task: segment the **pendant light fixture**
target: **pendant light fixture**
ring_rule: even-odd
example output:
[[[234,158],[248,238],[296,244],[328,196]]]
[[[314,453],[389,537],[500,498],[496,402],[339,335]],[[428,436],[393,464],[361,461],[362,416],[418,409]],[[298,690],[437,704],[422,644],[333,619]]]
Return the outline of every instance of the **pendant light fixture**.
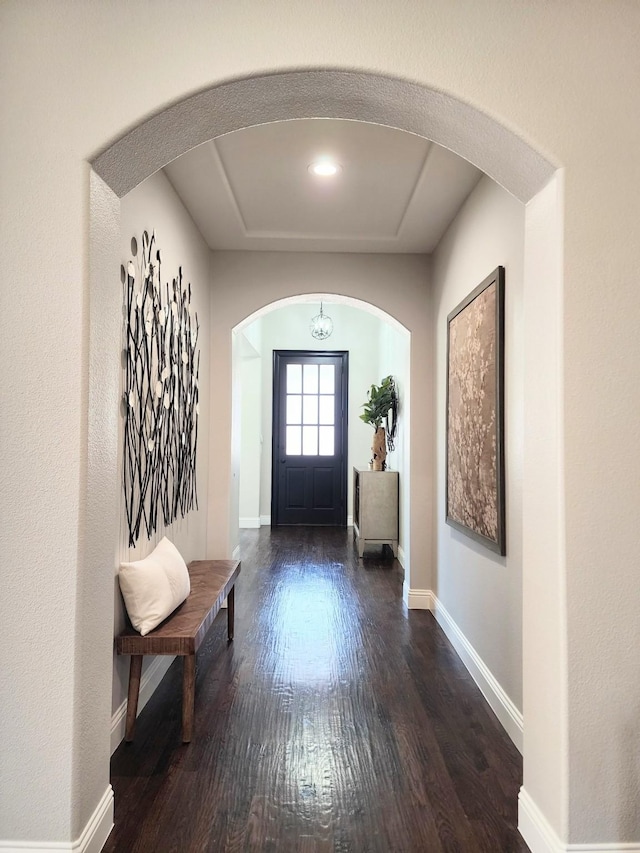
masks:
[[[312,318],[310,328],[312,336],[318,340],[324,340],[332,334],[333,328],[333,322],[330,317],[323,313],[323,305],[321,301],[320,309],[320,313]]]

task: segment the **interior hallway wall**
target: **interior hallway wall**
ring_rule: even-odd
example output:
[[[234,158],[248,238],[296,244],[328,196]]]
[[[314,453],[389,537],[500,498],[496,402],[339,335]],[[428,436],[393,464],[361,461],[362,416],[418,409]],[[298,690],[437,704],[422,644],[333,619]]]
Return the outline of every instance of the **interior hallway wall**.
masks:
[[[435,591],[441,603],[521,714],[523,708],[522,675],[522,502],[524,429],[523,420],[524,391],[523,374],[524,345],[523,330],[524,205],[488,178],[483,177],[466,202],[436,250],[433,261],[434,310],[436,451],[437,465],[436,484]],[[507,555],[503,558],[445,523],[446,376],[447,315],[500,264],[505,267],[505,458]]]
[[[263,442],[261,411],[263,407],[262,390],[262,370],[261,331],[262,321],[259,317],[256,321],[237,332],[238,340],[237,354],[240,361],[239,367],[240,379],[240,461],[239,484],[239,528],[256,528],[260,526],[260,500],[261,466]]]
[[[209,479],[210,355],[210,250],[163,172],[158,172],[129,193],[121,200],[121,262],[126,266],[130,258],[136,265],[141,253],[143,231],[155,231],[157,248],[161,251],[161,267],[162,285],[176,277],[181,265],[184,284],[192,284],[192,304],[196,312],[199,325],[198,346],[200,350],[199,399],[200,410],[197,455],[197,496],[198,508],[177,519],[166,529],[160,520],[158,531],[148,540],[143,524],[141,535],[134,547],[128,546],[128,530],[124,507],[124,491],[120,488],[120,518],[119,561],[137,560],[147,555],[165,534],[176,546],[186,561],[208,557],[206,534]],[[112,713],[123,715],[126,700],[130,658],[114,655]],[[119,633],[125,625],[124,607],[116,576],[114,580],[114,632]],[[122,470],[123,417],[119,417],[118,468]],[[113,358],[117,360],[124,344],[122,339],[113,341]],[[158,659],[149,656],[144,662],[143,680],[149,665],[158,666]],[[138,243],[138,257],[131,256],[130,243],[134,235]],[[169,656],[160,660],[161,671],[166,671],[172,660]]]

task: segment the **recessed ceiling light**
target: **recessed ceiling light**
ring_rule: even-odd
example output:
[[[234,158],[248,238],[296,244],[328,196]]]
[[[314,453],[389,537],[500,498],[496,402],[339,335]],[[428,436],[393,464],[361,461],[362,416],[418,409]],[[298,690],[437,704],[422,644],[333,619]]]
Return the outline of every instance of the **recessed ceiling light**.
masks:
[[[341,167],[338,163],[328,158],[322,158],[309,165],[308,170],[311,173],[317,176],[326,177],[334,176],[340,171]]]

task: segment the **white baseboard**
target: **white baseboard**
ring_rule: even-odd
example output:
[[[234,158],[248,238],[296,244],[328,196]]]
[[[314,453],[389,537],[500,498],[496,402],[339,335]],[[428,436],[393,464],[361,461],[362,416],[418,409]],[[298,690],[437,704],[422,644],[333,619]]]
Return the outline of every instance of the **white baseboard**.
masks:
[[[523,715],[508,696],[475,649],[458,626],[443,604],[433,592],[433,609],[435,617],[473,678],[509,736],[521,754],[523,750]]]
[[[255,529],[261,527],[261,521],[260,517],[239,517],[239,529]]]
[[[0,840],[0,850],[10,853],[64,853],[100,853],[113,827],[114,807],[113,802],[114,798],[112,786],[109,785],[78,839],[74,842],[54,842],[8,841]]]
[[[430,590],[410,589],[405,581],[403,584],[403,599],[408,609],[429,610],[433,610],[433,594]]]
[[[154,657],[151,663],[141,678],[137,713],[139,715],[151,697],[174,660],[172,656],[160,655]],[[125,734],[127,700],[125,699],[112,716],[111,733],[111,754],[113,754],[124,738]]]
[[[609,842],[605,843],[590,843],[586,844],[562,842],[534,801],[525,789],[521,788],[519,796],[518,827],[520,833],[529,847],[532,853],[640,853],[640,843]]]
[[[353,527],[353,515],[348,515],[347,518],[347,527]]]
[[[271,524],[271,516],[269,515],[261,515],[260,518],[260,525],[263,526],[270,526]]]
[[[410,589],[405,581],[403,588],[403,599],[409,610],[432,610],[436,619],[507,733],[521,753],[523,749],[523,716],[500,685],[482,659],[432,590]]]
[[[593,853],[640,853],[640,842],[636,843],[622,843],[612,842],[614,843],[579,844],[581,843],[571,844],[566,844],[560,848],[563,853]]]
[[[533,853],[561,853],[565,848],[557,835],[524,788],[520,788],[518,803],[518,828],[520,833]]]
[[[114,795],[112,787],[109,785],[80,837],[72,846],[73,853],[100,853],[114,825]]]
[[[403,569],[406,568],[405,558],[405,554],[404,550],[402,546],[398,545],[397,554],[397,558]]]

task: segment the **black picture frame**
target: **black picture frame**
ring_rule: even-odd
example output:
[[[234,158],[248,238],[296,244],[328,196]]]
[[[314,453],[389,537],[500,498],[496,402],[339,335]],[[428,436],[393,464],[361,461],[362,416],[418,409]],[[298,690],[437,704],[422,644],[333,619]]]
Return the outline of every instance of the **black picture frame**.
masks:
[[[446,523],[501,555],[506,556],[506,524],[504,426],[504,323],[505,269],[500,265],[476,287],[447,317],[446,440]]]

